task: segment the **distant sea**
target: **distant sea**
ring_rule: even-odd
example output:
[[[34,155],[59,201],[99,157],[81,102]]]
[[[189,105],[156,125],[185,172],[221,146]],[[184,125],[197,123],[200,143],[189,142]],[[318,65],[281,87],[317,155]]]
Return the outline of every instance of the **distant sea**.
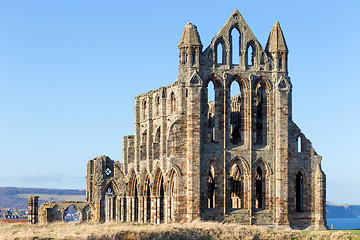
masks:
[[[339,230],[341,229],[345,230],[346,229],[360,229],[360,218],[327,218],[327,224],[330,229],[331,229],[331,225],[333,224],[333,229]]]

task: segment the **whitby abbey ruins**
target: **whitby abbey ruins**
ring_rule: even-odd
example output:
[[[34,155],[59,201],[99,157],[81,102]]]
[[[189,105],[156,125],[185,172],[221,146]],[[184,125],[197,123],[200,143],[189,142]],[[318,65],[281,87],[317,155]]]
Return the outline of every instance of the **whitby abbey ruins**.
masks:
[[[239,12],[236,9],[205,50],[196,26],[188,22],[184,27],[179,44],[179,73],[174,83],[136,96],[134,102],[134,135],[124,136],[122,144],[122,162],[114,161],[106,156],[97,157],[87,162],[87,185],[85,202],[45,202],[39,209],[39,222],[62,221],[67,207],[72,206],[78,211],[81,221],[113,222],[166,223],[188,221],[196,219],[218,221],[234,222],[245,225],[258,225],[304,229],[326,229],[326,185],[325,175],[321,168],[321,158],[313,148],[311,143],[292,119],[292,86],[287,68],[288,48],[278,21],[272,26],[266,46],[262,47]],[[235,95],[230,91],[235,87],[240,91]],[[29,207],[37,201],[29,198]]]

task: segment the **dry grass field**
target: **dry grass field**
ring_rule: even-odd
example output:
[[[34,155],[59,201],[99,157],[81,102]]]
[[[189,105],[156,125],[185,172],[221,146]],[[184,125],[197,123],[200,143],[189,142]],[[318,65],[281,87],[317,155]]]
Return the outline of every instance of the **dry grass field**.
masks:
[[[13,239],[21,240],[24,239],[48,240],[52,239],[81,240],[90,240],[131,239],[221,239],[322,239],[326,240],[337,239],[360,239],[360,235],[355,232],[333,231],[310,231],[288,230],[279,230],[254,226],[243,226],[236,224],[226,223],[204,222],[196,221],[191,223],[151,225],[150,224],[114,223],[99,224],[91,223],[60,223],[31,225],[23,224],[0,224],[0,239],[8,240]]]

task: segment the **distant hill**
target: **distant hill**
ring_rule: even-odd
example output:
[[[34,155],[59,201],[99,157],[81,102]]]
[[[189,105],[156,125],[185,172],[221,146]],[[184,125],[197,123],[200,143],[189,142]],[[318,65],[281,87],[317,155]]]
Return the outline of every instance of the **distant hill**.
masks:
[[[360,217],[360,205],[339,204],[329,202],[328,201],[326,205],[327,211],[327,218],[356,218]]]
[[[0,207],[5,208],[10,208],[27,209],[28,203],[27,196],[39,196],[39,205],[46,201],[52,200],[55,201],[64,201],[68,200],[75,201],[84,201],[86,192],[85,190],[79,190],[57,189],[33,188],[27,188],[5,187],[0,187]]]

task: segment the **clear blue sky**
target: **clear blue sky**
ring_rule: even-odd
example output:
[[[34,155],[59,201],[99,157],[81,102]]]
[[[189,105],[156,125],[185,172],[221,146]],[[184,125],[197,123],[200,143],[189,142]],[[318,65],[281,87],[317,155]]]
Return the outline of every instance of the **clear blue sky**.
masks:
[[[360,130],[359,95],[360,41],[359,21],[360,1],[215,1],[73,1],[67,0],[41,1],[0,1],[0,186],[68,188],[85,188],[86,163],[91,158],[105,154],[116,160],[121,160],[121,139],[123,135],[133,134],[133,98],[138,94],[172,83],[177,78],[178,58],[178,45],[183,28],[188,21],[197,26],[205,49],[235,9],[239,10],[257,38],[264,47],[273,23],[279,20],[289,48],[289,72],[293,85],[293,119],[310,140],[318,153],[323,156],[322,166],[327,176],[327,200],[340,203],[360,203],[360,158],[358,154]]]

